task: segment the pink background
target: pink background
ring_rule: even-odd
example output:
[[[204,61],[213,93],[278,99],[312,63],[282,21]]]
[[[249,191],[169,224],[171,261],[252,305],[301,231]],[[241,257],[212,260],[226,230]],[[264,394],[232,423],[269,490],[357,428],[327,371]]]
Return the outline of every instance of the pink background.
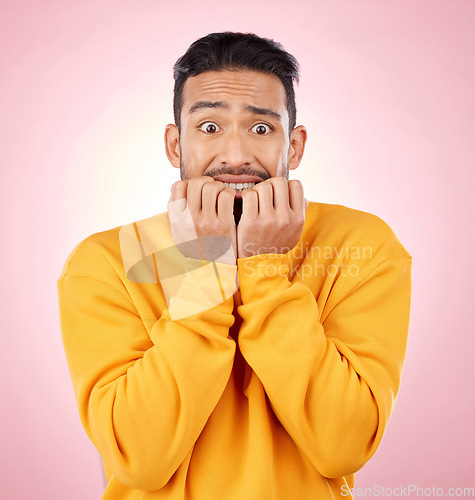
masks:
[[[301,179],[310,200],[342,204],[377,214],[389,223],[413,257],[413,304],[407,360],[397,406],[378,452],[356,477],[358,486],[475,487],[473,414],[474,410],[474,256],[474,94],[475,4],[472,0],[320,1],[245,0],[240,7],[209,0],[172,2],[91,0],[71,2],[55,0],[2,2],[0,17],[0,130],[2,246],[2,331],[1,496],[6,499],[99,499],[104,485],[99,457],[81,426],[61,342],[57,305],[56,281],[73,246],[89,235],[165,211],[171,183],[178,178],[178,171],[169,165],[163,149],[164,126],[172,120],[172,65],[193,40],[213,31],[250,31],[279,41],[301,62],[301,84],[297,91],[298,123],[307,126],[309,137],[305,158],[293,177]]]

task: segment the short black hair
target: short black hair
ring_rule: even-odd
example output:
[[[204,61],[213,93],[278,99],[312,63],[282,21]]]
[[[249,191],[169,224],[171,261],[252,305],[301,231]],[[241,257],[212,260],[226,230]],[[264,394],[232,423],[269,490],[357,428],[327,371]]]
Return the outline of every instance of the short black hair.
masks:
[[[226,32],[212,33],[193,42],[183,56],[178,59],[173,67],[175,84],[174,89],[173,109],[175,124],[180,131],[180,117],[183,104],[183,89],[187,79],[207,71],[247,69],[277,76],[283,84],[286,95],[286,102],[289,118],[289,136],[296,124],[296,108],[293,81],[299,82],[299,64],[295,57],[289,53],[278,43],[270,39],[260,37],[252,33]]]

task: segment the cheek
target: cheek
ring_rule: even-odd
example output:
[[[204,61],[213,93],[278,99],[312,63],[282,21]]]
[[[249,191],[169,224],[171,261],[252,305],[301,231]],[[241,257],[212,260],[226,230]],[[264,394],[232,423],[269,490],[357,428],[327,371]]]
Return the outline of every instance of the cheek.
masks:
[[[190,175],[195,176],[202,175],[203,173],[210,164],[212,160],[212,151],[203,144],[193,144],[187,143],[187,147],[182,149],[182,161]]]
[[[194,145],[194,147],[189,149],[187,157],[190,162],[197,167],[206,167],[209,163],[211,159],[211,154],[208,147],[207,149],[204,145]]]
[[[264,147],[260,148],[258,154],[256,151],[256,158],[259,162],[263,166],[268,170],[271,175],[275,175],[277,171],[283,164],[287,165],[287,153],[285,149],[280,145],[264,145]]]

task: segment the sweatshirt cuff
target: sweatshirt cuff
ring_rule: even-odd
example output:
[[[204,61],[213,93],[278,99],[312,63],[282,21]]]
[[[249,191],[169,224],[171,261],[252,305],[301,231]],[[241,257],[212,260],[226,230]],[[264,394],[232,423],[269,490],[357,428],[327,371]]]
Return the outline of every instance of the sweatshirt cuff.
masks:
[[[243,304],[251,302],[278,290],[284,290],[290,287],[291,283],[289,279],[290,265],[288,254],[260,254],[254,256],[238,259],[237,258],[238,279],[238,284]]]
[[[167,300],[169,317],[175,321],[202,313],[209,310],[218,311],[232,315],[233,305],[233,296],[237,289],[236,266],[216,262],[212,262],[200,267],[196,267],[184,275],[174,277],[173,279],[161,283]]]

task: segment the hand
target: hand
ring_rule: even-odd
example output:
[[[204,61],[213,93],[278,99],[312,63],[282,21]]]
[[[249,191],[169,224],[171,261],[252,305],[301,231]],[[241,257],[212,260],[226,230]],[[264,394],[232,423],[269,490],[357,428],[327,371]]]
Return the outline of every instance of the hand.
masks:
[[[271,253],[283,254],[292,249],[299,241],[304,224],[306,207],[307,203],[303,194],[303,187],[300,181],[296,180],[287,181],[284,177],[272,177],[248,189],[243,190],[242,195],[243,202],[242,215],[237,230],[238,259],[260,254]]]
[[[173,238],[175,243],[185,256],[199,259],[216,260],[223,255],[222,249],[229,248],[229,241],[232,245],[234,264],[237,253],[236,230],[233,213],[235,192],[233,188],[225,187],[223,183],[205,176],[175,182],[172,186],[168,209]],[[220,243],[220,238],[226,238],[224,245]]]

